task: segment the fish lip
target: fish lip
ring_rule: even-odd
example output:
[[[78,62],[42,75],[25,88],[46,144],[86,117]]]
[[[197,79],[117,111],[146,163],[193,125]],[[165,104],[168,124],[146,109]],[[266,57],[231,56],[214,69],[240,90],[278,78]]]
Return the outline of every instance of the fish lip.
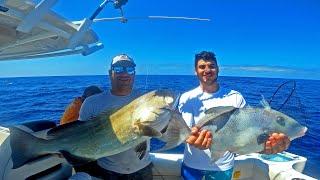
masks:
[[[308,129],[307,127],[305,127],[298,133],[299,134],[295,137],[298,138],[305,136],[306,133]]]
[[[306,133],[308,129],[307,127],[304,127],[302,131],[301,130],[301,134],[303,137]]]

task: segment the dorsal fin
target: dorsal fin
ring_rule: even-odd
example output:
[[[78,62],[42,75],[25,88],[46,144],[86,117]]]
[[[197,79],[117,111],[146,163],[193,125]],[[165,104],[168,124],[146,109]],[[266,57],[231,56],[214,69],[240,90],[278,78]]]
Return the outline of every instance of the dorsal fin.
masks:
[[[86,123],[85,121],[81,121],[77,120],[75,121],[61,125],[58,126],[51,129],[47,132],[47,134],[49,140],[52,135],[57,136],[59,136],[60,132],[64,130],[66,130],[73,129],[73,130],[77,128],[75,127],[84,126],[82,125]]]
[[[179,93],[176,98],[171,108],[172,111],[178,110],[177,109],[179,102],[181,94]]]
[[[265,109],[270,110],[271,108],[269,104],[265,99],[263,95],[261,95],[262,97],[262,101],[261,99],[260,103]]]
[[[97,116],[93,116],[84,121],[77,120],[66,124],[60,125],[56,127],[51,129],[47,132],[47,137],[46,135],[45,139],[50,139],[54,138],[63,137],[65,133],[70,131],[73,135],[74,134],[82,133],[88,129],[94,128],[97,126],[101,125],[102,122],[103,124],[106,118],[103,117],[108,117],[115,111],[113,110],[108,110],[104,111]]]

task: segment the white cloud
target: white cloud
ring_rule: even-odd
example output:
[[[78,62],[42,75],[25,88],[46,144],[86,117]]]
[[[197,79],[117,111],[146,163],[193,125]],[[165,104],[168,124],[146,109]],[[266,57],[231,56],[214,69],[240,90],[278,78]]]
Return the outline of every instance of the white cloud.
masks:
[[[223,66],[219,68],[222,70],[230,70],[232,71],[237,70],[241,70],[253,72],[273,72],[290,73],[295,72],[298,70],[296,69],[284,67],[270,66]]]

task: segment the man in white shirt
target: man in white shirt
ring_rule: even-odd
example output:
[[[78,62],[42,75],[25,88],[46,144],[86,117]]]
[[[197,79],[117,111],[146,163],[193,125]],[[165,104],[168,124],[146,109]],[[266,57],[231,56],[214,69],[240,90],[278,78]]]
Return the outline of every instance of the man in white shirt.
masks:
[[[125,54],[121,54],[113,58],[109,72],[109,76],[111,83],[111,89],[97,95],[92,96],[86,99],[80,109],[79,120],[84,121],[91,119],[89,118],[97,115],[106,110],[118,109],[129,103],[136,98],[141,95],[137,92],[133,90],[134,79],[135,75],[135,64],[132,58]],[[150,141],[147,141],[139,146],[118,154],[98,159],[97,161],[90,163],[80,168],[80,171],[84,171],[90,174],[90,175],[104,179],[129,179],[133,180],[144,179],[152,179],[151,161],[149,157]]]
[[[232,106],[237,108],[241,108],[245,106],[246,102],[241,94],[234,90],[224,88],[219,85],[218,80],[219,67],[214,53],[204,51],[195,55],[195,71],[200,83],[200,85],[194,89],[182,94],[179,103],[179,110],[187,124],[192,127],[192,132],[186,141],[187,143],[184,154],[184,158],[181,170],[182,177],[187,180],[213,179],[224,180],[228,180],[232,178],[233,167],[234,163],[234,154],[226,151],[224,156],[214,162],[211,159],[211,154],[208,148],[211,146],[212,136],[211,132],[204,130],[200,131],[198,127],[194,127],[201,118],[204,117],[204,112],[212,107],[225,106]],[[283,134],[274,133],[269,138],[265,145],[265,149],[264,153],[268,154],[280,152],[288,148],[290,141],[288,137]]]

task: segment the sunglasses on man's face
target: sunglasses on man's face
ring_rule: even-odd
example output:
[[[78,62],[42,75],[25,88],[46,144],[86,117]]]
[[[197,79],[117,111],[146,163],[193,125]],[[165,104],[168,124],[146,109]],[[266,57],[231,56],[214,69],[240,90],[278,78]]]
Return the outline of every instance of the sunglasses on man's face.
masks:
[[[132,75],[135,73],[135,68],[133,67],[127,67],[119,66],[115,66],[111,68],[113,69],[112,70],[117,74],[125,73],[126,72],[127,74]]]

